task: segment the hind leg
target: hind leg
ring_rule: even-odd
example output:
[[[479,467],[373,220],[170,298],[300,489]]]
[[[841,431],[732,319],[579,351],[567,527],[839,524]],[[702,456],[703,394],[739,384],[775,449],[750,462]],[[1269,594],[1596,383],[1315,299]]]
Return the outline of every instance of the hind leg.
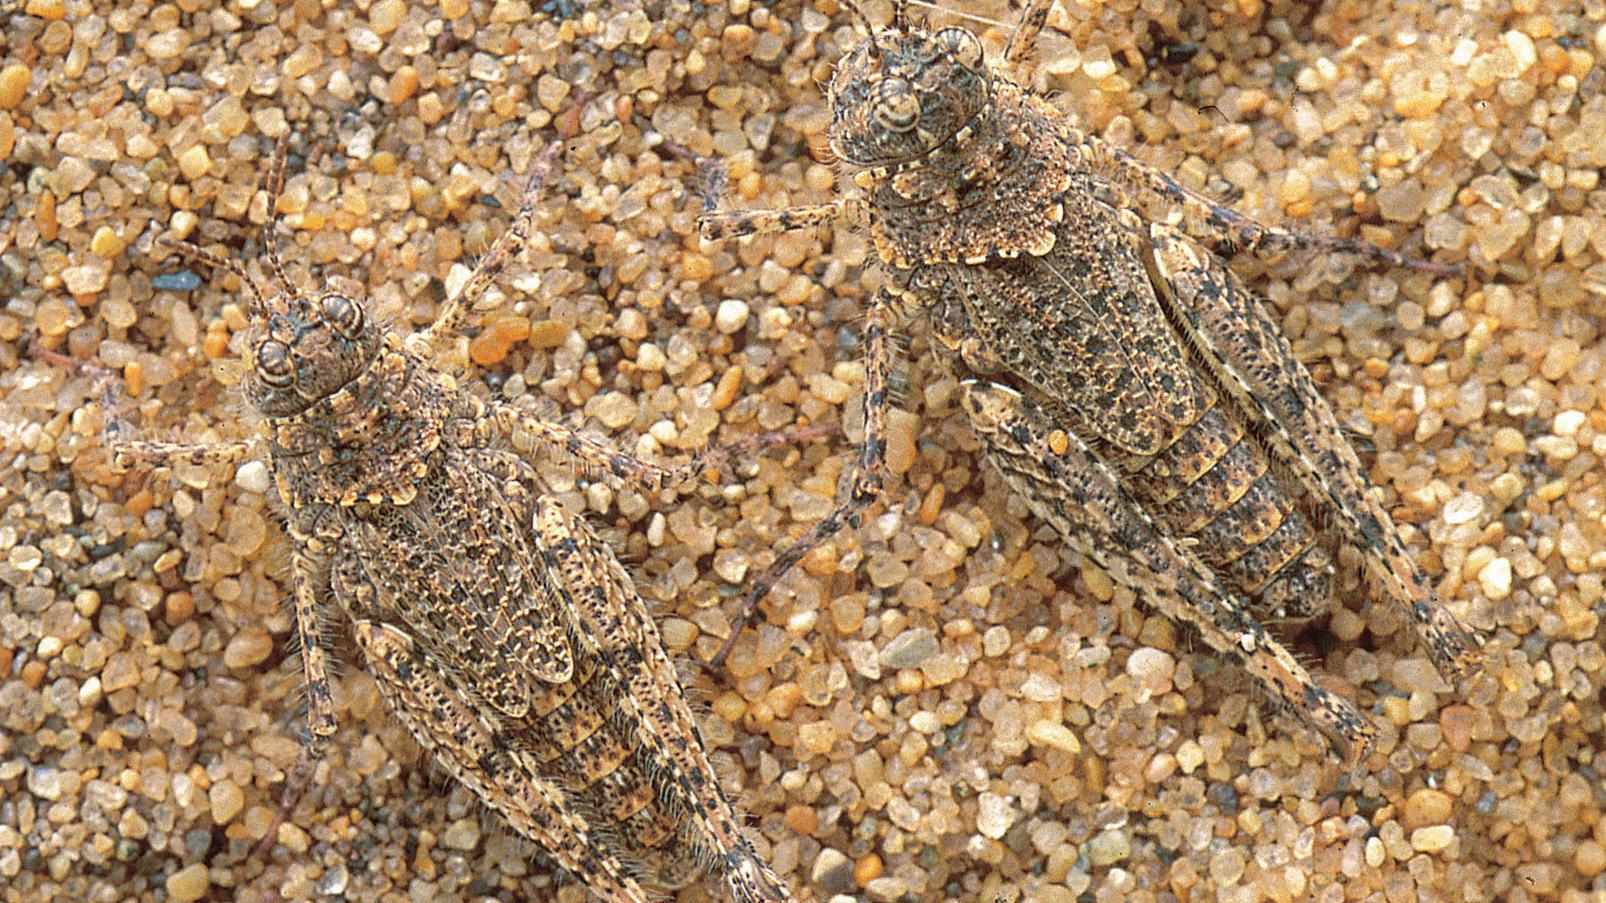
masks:
[[[455,688],[440,664],[397,627],[361,619],[354,623],[354,636],[390,710],[398,715],[421,746],[435,755],[448,772],[499,813],[516,831],[540,845],[564,868],[580,878],[591,891],[607,903],[649,903],[649,897],[612,854],[594,840],[587,822],[568,805],[561,790],[519,766],[477,714],[474,704]]]
[[[787,889],[742,833],[733,808],[719,784],[661,638],[647,608],[611,550],[594,535],[588,525],[552,499],[540,501],[535,525],[551,571],[558,577],[557,588],[607,662],[612,678],[624,688],[623,703],[633,709],[633,721],[646,727],[638,738],[655,761],[665,763],[667,784],[680,790],[681,800],[706,845],[714,851],[737,903],[783,903],[791,898]]]
[[[1251,616],[1187,546],[1161,530],[1121,488],[1115,476],[1076,437],[1055,424],[1042,409],[1013,390],[999,385],[971,380],[962,384],[962,403],[986,446],[989,460],[1035,513],[1054,526],[1071,547],[1092,559],[1135,594],[1172,619],[1195,628],[1210,647],[1239,661],[1279,708],[1326,736],[1337,753],[1353,768],[1369,754],[1376,730],[1350,703],[1322,688],[1288,651]]]

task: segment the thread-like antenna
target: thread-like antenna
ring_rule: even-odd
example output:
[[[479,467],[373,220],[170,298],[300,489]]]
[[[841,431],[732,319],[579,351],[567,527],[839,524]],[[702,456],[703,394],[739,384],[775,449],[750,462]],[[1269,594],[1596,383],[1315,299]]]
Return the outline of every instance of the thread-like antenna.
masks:
[[[862,7],[854,0],[838,0],[838,4],[847,10],[860,21],[869,36],[873,39],[877,30],[872,21]]]
[[[267,203],[267,218],[263,226],[262,237],[270,272],[286,291],[294,293],[295,289],[281,263],[277,230],[278,220],[277,203],[283,188],[285,165],[287,160],[290,132],[287,128],[277,140],[266,179]]]
[[[880,60],[880,48],[876,39],[877,30],[864,9],[854,0],[838,0],[839,4],[850,11],[863,25],[867,33],[867,39],[871,47],[871,54],[875,59]]]
[[[926,0],[905,0],[910,5],[922,8],[991,26],[1001,29],[1008,27],[1006,23],[987,17],[951,8]]]
[[[171,248],[190,259],[213,267],[226,269],[238,278],[251,295],[247,311],[252,318],[265,316],[266,310],[264,293],[245,268],[238,261],[221,256],[188,242],[163,236],[158,239],[159,243]]]

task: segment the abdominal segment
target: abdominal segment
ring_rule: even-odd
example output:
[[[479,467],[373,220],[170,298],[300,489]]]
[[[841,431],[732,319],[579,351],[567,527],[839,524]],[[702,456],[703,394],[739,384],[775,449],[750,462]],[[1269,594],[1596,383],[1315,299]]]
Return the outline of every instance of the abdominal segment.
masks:
[[[1331,595],[1332,560],[1308,518],[1282,481],[1261,441],[1246,428],[1241,418],[1217,397],[1197,420],[1174,431],[1168,444],[1151,456],[1116,453],[1129,490],[1149,513],[1174,535],[1191,541],[1198,556],[1250,605],[1256,616],[1271,620],[1306,620],[1323,612]]]
[[[506,734],[521,754],[535,760],[534,770],[557,778],[575,804],[582,808],[625,863],[634,867],[641,879],[662,888],[676,888],[693,878],[700,867],[700,853],[687,824],[687,812],[674,788],[666,787],[648,752],[638,743],[621,698],[623,692],[597,657],[586,656],[577,661],[573,680],[546,688],[534,701],[528,720]]]

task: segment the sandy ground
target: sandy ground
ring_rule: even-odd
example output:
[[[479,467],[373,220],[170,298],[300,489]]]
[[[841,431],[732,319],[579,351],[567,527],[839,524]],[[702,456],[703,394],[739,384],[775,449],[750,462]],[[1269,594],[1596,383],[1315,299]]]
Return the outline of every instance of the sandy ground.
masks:
[[[1486,673],[1458,692],[1440,683],[1401,618],[1345,575],[1326,626],[1290,639],[1326,680],[1376,719],[1383,739],[1360,775],[1347,775],[1308,731],[1262,712],[1241,675],[1068,551],[987,473],[919,322],[909,328],[908,394],[892,425],[890,492],[874,518],[811,555],[773,596],[724,672],[694,676],[709,736],[768,856],[802,900],[1449,900],[1606,899],[1601,685],[1603,358],[1597,319],[1605,292],[1606,4],[1224,3],[1132,2],[1062,4],[1042,41],[1036,84],[1091,130],[1262,219],[1471,261],[1469,278],[1449,280],[1318,256],[1234,265],[1271,304],[1347,426],[1445,602],[1489,637]],[[766,429],[857,421],[859,324],[875,276],[863,238],[844,228],[714,245],[696,238],[692,166],[655,148],[664,138],[728,162],[733,207],[828,200],[834,174],[811,157],[829,116],[816,84],[858,35],[832,0],[728,5],[471,2],[117,4],[96,0],[0,3],[0,444],[0,900],[581,900],[583,893],[425,763],[340,638],[339,733],[311,791],[259,856],[296,744],[300,674],[288,647],[286,545],[261,467],[118,475],[107,468],[88,379],[25,349],[100,358],[135,398],[123,408],[148,436],[217,442],[252,430],[235,392],[245,323],[234,278],[194,268],[155,243],[169,234],[254,262],[267,209],[257,183],[276,136],[296,132],[281,234],[295,279],[353,278],[396,329],[417,329],[508,218],[520,175],[549,140],[568,142],[534,239],[452,353],[478,391],[536,398],[637,453],[667,458]],[[554,460],[552,490],[593,516],[628,559],[678,658],[706,661],[726,635],[742,589],[783,543],[828,512],[847,459],[842,438],[774,452],[675,499],[583,482]],[[929,10],[1000,45],[1008,29]]]

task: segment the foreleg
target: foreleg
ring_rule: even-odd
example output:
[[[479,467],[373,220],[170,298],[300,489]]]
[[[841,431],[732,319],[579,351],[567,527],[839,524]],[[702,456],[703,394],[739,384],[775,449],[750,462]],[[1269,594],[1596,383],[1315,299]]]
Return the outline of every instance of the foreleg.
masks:
[[[888,288],[882,288],[872,300],[866,314],[865,335],[864,435],[858,451],[850,496],[803,537],[784,550],[754,582],[733,622],[730,635],[711,661],[716,668],[727,658],[739,634],[762,599],[782,576],[806,554],[846,527],[859,527],[865,509],[882,494],[886,454],[885,422],[888,403],[888,384],[893,366],[889,335],[899,302]]]

